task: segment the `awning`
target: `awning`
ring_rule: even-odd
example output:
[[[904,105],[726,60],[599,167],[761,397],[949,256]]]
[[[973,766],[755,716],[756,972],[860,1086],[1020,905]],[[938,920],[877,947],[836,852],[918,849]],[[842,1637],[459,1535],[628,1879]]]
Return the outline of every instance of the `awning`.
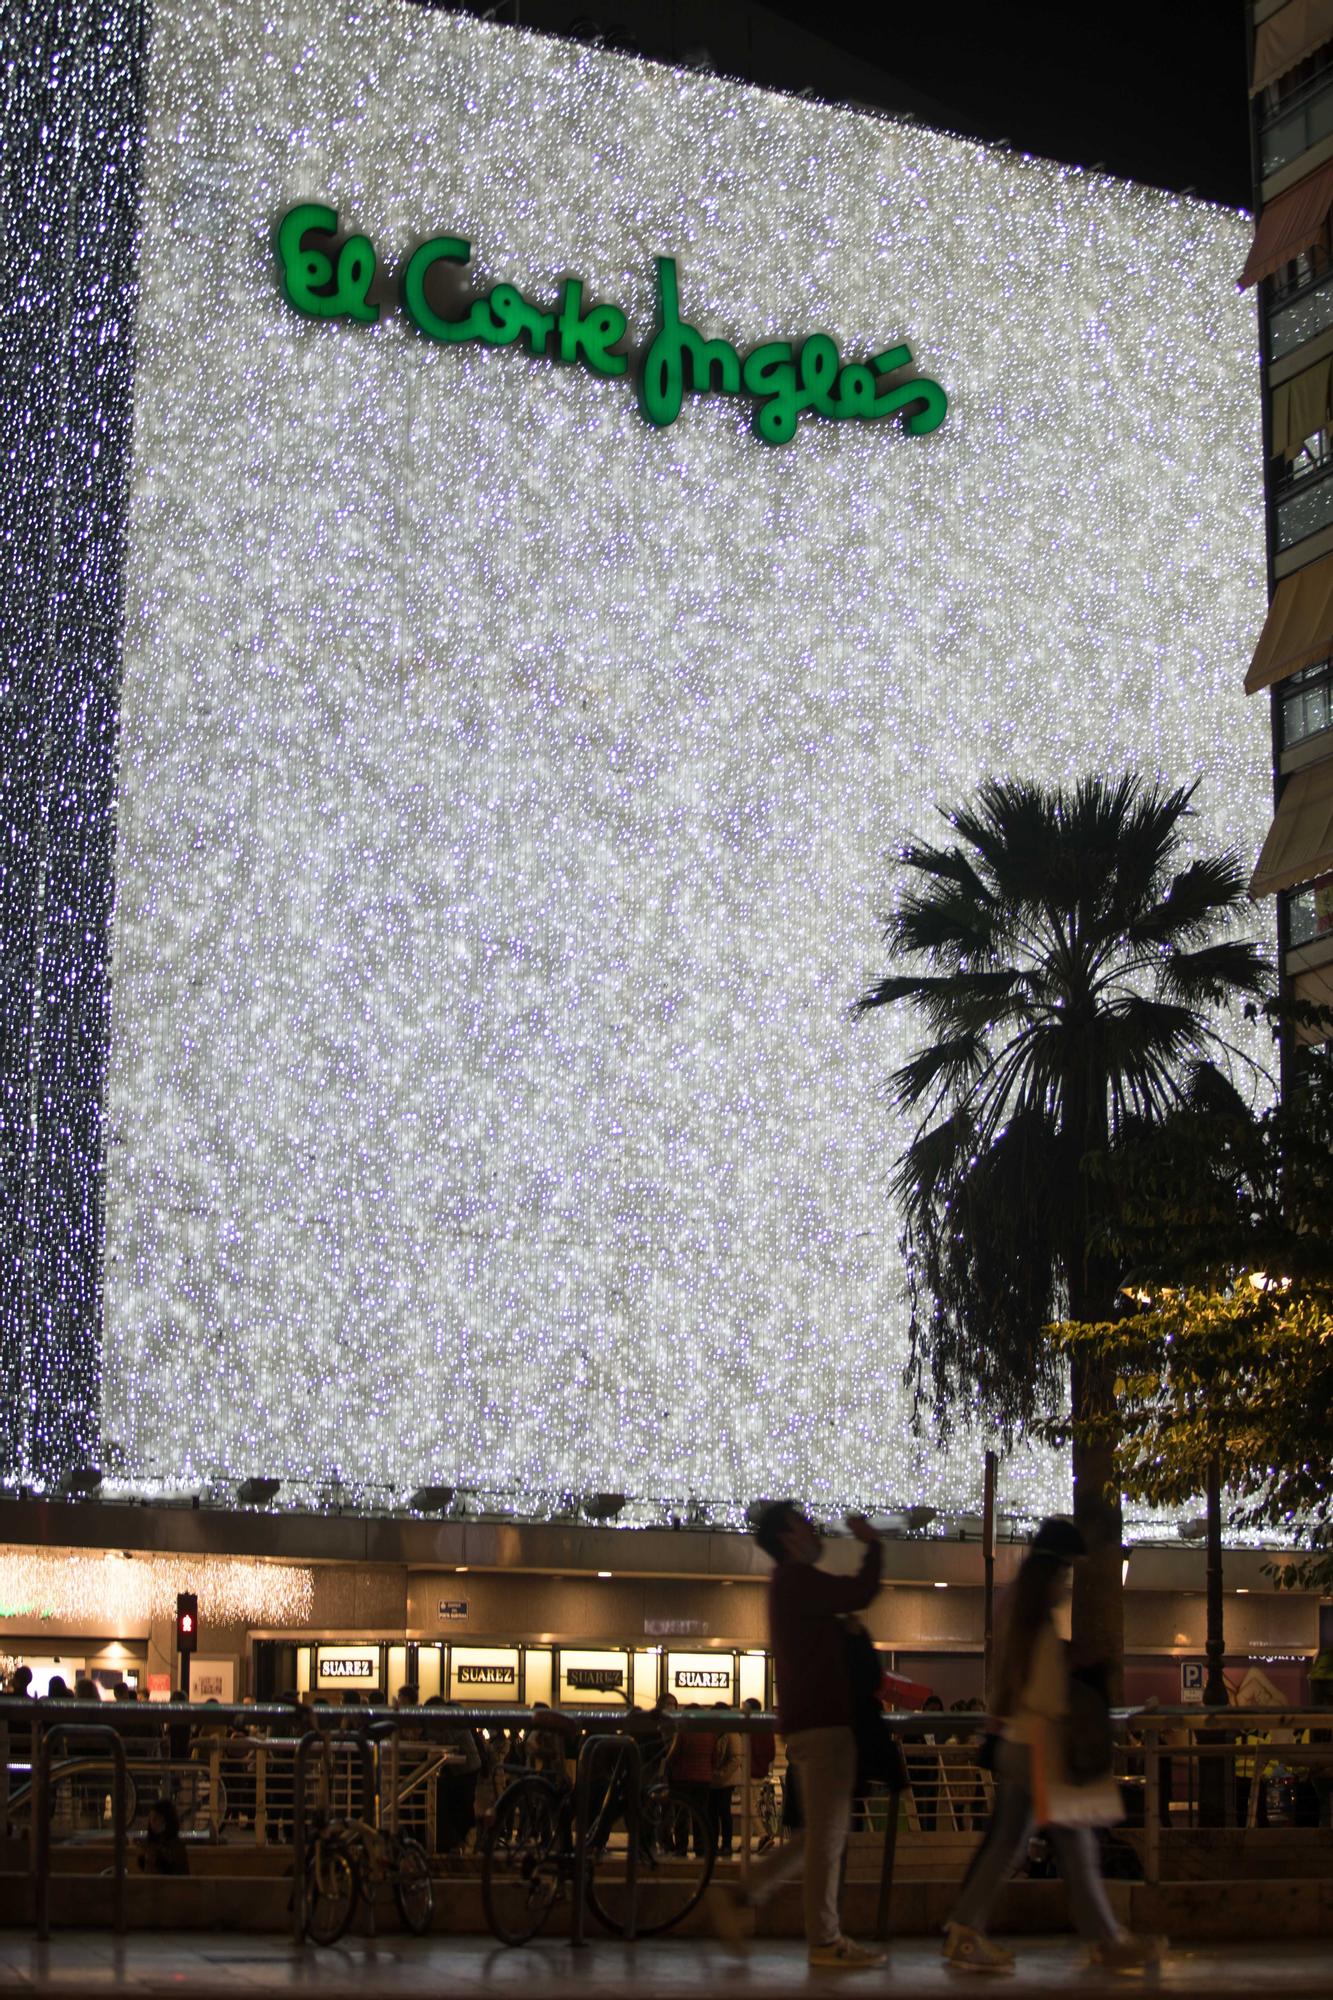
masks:
[[[1287,4],[1259,25],[1256,31],[1251,88],[1252,96],[1280,78],[1333,37],[1333,0],[1287,0]]]
[[[1287,782],[1248,889],[1254,899],[1309,881],[1333,868],[1333,758],[1295,773]]]
[[[1333,654],[1333,555],[1327,555],[1279,581],[1245,681],[1245,693],[1252,693],[1288,678],[1301,669]]]
[[[1266,205],[1258,221],[1255,238],[1238,284],[1245,288],[1257,283],[1294,257],[1311,248],[1323,232],[1333,205],[1333,160],[1329,162]]]
[[[1276,388],[1272,395],[1272,450],[1291,460],[1297,456],[1305,439],[1333,424],[1333,359],[1332,355]]]

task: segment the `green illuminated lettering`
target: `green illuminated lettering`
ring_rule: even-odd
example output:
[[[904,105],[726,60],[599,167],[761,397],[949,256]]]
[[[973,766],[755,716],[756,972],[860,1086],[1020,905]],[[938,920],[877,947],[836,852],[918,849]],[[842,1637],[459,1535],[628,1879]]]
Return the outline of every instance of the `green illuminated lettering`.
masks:
[[[904,416],[904,427],[911,435],[925,435],[940,427],[947,413],[948,403],[945,391],[932,379],[917,377],[903,383],[877,399],[873,414],[877,417],[910,410],[912,414]],[[899,347],[873,357],[872,366],[879,375],[887,374],[910,359],[910,349]]]
[[[900,413],[907,431],[922,436],[938,428],[948,412],[948,399],[938,382],[915,376],[891,386],[886,379],[912,363],[911,349],[903,343],[863,361],[842,365],[836,341],[825,333],[812,334],[798,345],[782,339],[761,343],[744,358],[723,338],[708,339],[680,316],[677,262],[665,256],[656,260],[658,319],[638,377],[643,415],[659,428],[676,422],[686,393],[748,394],[754,401],[752,428],[764,442],[775,445],[791,441],[803,411],[838,420],[877,420]],[[402,304],[411,323],[432,341],[455,345],[474,342],[500,347],[524,342],[532,355],[551,353],[602,378],[625,375],[629,360],[618,348],[628,333],[627,315],[615,304],[584,305],[584,281],[565,278],[558,307],[544,313],[510,283],[496,283],[457,317],[447,318],[426,299],[427,276],[440,262],[466,266],[472,246],[462,237],[443,236],[421,243],[409,260],[402,278]],[[274,234],[286,295],[293,308],[313,318],[378,320],[380,308],[367,301],[377,262],[369,238],[351,235],[336,249],[337,211],[320,204],[304,202],[287,211]],[[306,235],[325,238],[328,247],[308,246]]]
[[[521,338],[526,338],[530,351],[535,354],[543,351],[555,325],[555,314],[543,314],[522,297],[515,287],[500,283],[491,289],[487,299],[492,317],[492,326],[479,332],[478,337],[491,345],[508,345]]]
[[[307,316],[322,319],[348,317],[372,323],[378,320],[380,307],[367,303],[367,293],[376,269],[375,253],[369,239],[360,235],[349,236],[338,249],[336,262],[324,251],[302,247],[302,239],[308,231],[332,238],[337,232],[337,211],[318,204],[301,204],[288,211],[276,231],[276,251],[282,265],[287,296],[294,307]]]
[[[458,343],[479,337],[479,328],[472,323],[486,314],[485,300],[474,301],[467,317],[459,321],[446,320],[435,312],[426,301],[424,286],[427,273],[438,261],[466,265],[472,255],[469,240],[448,236],[428,240],[421,244],[413,254],[405,270],[402,282],[403,304],[410,320],[427,337],[442,343]]]
[[[580,361],[593,373],[611,377],[623,375],[628,367],[627,356],[608,351],[624,338],[628,327],[627,317],[619,307],[605,304],[593,307],[584,315],[582,306],[583,285],[581,280],[567,278],[563,287],[561,308],[557,322],[560,339],[560,359],[567,364]]]
[[[659,315],[658,329],[645,357],[640,382],[640,399],[646,417],[660,428],[672,424],[679,414],[686,385],[685,361],[688,356],[690,367],[689,387],[703,394],[713,387],[726,394],[738,394],[741,386],[741,363],[735,349],[722,339],[706,340],[679,318],[676,260],[660,257],[657,261]]]

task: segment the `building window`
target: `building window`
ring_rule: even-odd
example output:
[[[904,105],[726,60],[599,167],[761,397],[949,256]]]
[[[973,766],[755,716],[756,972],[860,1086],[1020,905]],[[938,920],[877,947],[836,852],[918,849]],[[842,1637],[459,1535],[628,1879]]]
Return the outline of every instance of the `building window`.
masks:
[[[1279,480],[1274,480],[1271,487],[1275,516],[1277,549],[1285,550],[1333,520],[1333,481],[1328,477],[1333,471],[1333,438],[1325,430],[1308,437]]]
[[[1333,875],[1325,875],[1287,894],[1287,948],[1294,949],[1333,935]]]
[[[1266,179],[1333,134],[1333,50],[1326,46],[1264,91],[1260,130],[1260,179]]]
[[[1333,324],[1333,263],[1326,241],[1290,260],[1267,283],[1267,319],[1270,362],[1280,360]]]
[[[1281,749],[1286,750],[1333,725],[1333,660],[1324,660],[1294,674],[1283,685],[1279,705],[1279,735]]]

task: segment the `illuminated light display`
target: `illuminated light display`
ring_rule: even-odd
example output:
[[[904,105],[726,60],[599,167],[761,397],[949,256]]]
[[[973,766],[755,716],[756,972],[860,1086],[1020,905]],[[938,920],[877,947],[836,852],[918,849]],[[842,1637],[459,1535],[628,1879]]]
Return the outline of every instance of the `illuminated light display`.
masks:
[[[519,1497],[611,1491],[733,1520],[755,1494],[797,1492],[825,1516],[849,1504],[975,1508],[982,1450],[912,1436],[896,1225],[884,1185],[902,1134],[885,1111],[884,1078],[912,1043],[911,1021],[854,1029],[846,1008],[873,976],[893,849],[993,771],[1060,777],[1095,768],[1201,779],[1198,845],[1255,847],[1268,820],[1267,733],[1239,690],[1264,607],[1257,380],[1252,313],[1232,285],[1249,231],[1234,214],[926,131],[384,0],[276,10],[159,0],[149,37],[116,800],[100,1405],[104,1455],[145,1485],[282,1477],[284,1495],[440,1482]],[[647,425],[624,384],[508,349],[424,340],[397,311],[360,324],[287,311],[275,283],[274,222],[320,189],[383,245],[446,229],[478,247],[477,284],[557,300],[575,252],[587,293],[653,328],[662,264],[676,262],[691,324],[737,352],[814,328],[859,355],[901,325],[950,412],[920,449],[888,449],[875,424],[810,422],[790,450],[756,451],[744,399],[690,396],[668,429]],[[1036,1455],[1005,1462],[1001,1508],[1035,1516],[1066,1497],[1062,1469]]]
[[[127,1625],[157,1619],[177,1621],[182,1597],[193,1602],[194,1638],[200,1622],[212,1628],[243,1624],[288,1626],[308,1623],[313,1606],[313,1577],[308,1567],[221,1557],[120,1556],[0,1548],[0,1616],[23,1629],[45,1622],[101,1621],[109,1635]]]

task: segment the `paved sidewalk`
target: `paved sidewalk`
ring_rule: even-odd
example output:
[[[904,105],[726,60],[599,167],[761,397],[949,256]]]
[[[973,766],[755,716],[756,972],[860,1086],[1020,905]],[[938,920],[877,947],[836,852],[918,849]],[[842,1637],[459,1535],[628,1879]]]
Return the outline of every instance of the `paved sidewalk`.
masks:
[[[69,1931],[40,1946],[29,1933],[0,1932],[0,1992],[93,2000],[104,1994],[188,1994],[192,2000],[238,2000],[238,1996],[315,1993],[367,2000],[480,2000],[480,1996],[526,1996],[526,2000],[679,2000],[744,1995],[763,2000],[799,1995],[892,1993],[893,2000],[984,1990],[1023,2000],[1068,1991],[1086,2000],[1148,1988],[1165,1995],[1227,2000],[1333,1994],[1333,1964],[1323,1942],[1188,1945],[1172,1951],[1162,1966],[1133,1980],[1089,1972],[1073,1939],[1010,1939],[1020,1955],[1016,1977],[978,1981],[944,1967],[935,1944],[917,1937],[891,1945],[886,1969],[859,1974],[810,1972],[800,1944],[759,1940],[739,1959],[710,1942],[664,1940],[629,1946],[600,1938],[579,1951],[558,1940],[511,1950],[474,1938],[351,1940],[331,1949],[298,1949],[279,1939],[228,1934],[139,1934],[118,1944],[106,1934]]]

